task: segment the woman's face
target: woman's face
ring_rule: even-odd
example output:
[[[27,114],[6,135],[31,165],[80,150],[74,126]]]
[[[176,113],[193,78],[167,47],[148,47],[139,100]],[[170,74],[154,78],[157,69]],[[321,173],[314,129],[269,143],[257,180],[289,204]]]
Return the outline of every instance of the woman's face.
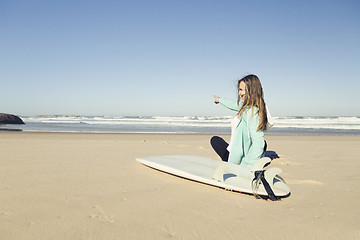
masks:
[[[238,94],[240,98],[243,101],[241,102],[245,102],[247,96],[246,95],[246,85],[244,81],[241,81],[239,85],[239,90]]]

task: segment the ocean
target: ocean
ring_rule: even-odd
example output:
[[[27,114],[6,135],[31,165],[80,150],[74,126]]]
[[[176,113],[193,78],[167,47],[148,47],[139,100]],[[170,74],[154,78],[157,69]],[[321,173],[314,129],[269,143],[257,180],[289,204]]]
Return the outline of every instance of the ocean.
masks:
[[[0,125],[0,130],[7,130],[31,132],[72,132],[95,133],[158,133],[199,134],[230,134],[230,121],[235,116],[171,116],[167,117],[161,116],[122,116],[118,117],[100,116],[53,115],[43,115],[39,116],[20,116],[26,124],[24,125]],[[360,117],[293,117],[272,117],[275,125],[265,134],[296,135],[360,135]]]

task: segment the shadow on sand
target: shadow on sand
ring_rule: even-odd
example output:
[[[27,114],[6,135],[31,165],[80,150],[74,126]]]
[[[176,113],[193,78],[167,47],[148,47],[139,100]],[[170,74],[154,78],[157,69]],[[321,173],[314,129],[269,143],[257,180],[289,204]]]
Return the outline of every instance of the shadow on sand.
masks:
[[[19,132],[23,130],[19,129],[14,129],[4,128],[0,128],[0,131],[6,131],[15,132]]]
[[[267,157],[271,158],[271,160],[275,159],[280,158],[278,154],[274,151],[266,151],[265,153],[265,157]]]

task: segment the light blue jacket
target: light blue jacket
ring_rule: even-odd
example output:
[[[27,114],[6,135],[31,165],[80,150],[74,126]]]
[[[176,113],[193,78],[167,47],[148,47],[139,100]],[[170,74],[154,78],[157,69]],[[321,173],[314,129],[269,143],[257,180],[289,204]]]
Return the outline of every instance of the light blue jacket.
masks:
[[[253,166],[258,159],[264,156],[264,130],[257,131],[259,123],[259,115],[257,114],[258,108],[256,107],[249,107],[243,111],[241,116],[240,121],[235,130],[232,142],[232,147],[229,152],[230,152],[228,161],[234,164],[238,164],[243,165],[249,168]],[[243,104],[240,100],[239,106],[236,101],[230,100],[228,99],[220,98],[219,101],[222,105],[230,109],[239,112]]]

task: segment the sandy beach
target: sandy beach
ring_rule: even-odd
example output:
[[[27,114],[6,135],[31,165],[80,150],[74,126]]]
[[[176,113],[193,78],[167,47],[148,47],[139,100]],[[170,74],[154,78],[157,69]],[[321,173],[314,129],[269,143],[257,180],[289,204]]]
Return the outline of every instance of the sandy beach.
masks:
[[[209,143],[210,135],[134,134],[33,133],[0,131],[0,240],[28,239],[212,239],[360,239],[360,209],[359,205],[360,189],[360,159],[358,153],[360,136],[266,136],[269,151],[273,151],[280,157],[273,160],[271,165],[280,167],[284,171],[282,176],[291,188],[291,195],[277,202],[261,200],[249,195],[231,192],[179,178],[146,167],[135,161],[136,157],[179,154],[200,156],[218,159]],[[228,140],[230,135],[222,136]]]

